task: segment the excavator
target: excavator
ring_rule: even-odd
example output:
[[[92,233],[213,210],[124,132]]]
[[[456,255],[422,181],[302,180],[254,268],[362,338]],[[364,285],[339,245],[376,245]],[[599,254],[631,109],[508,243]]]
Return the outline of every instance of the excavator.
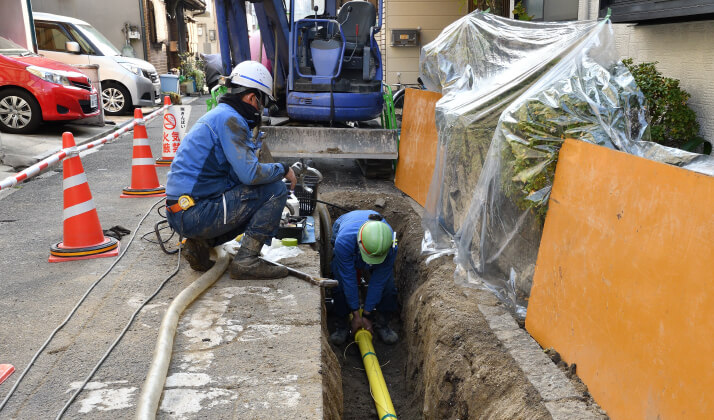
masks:
[[[357,159],[366,176],[380,177],[391,172],[392,161],[398,158],[398,137],[389,87],[383,83],[382,56],[375,36],[382,28],[383,0],[354,0],[339,4],[338,0],[250,0],[256,16],[265,53],[271,64],[274,81],[274,97],[278,99],[279,112],[271,112],[271,123],[262,127],[273,157],[314,158],[318,157]],[[223,74],[228,74],[235,65],[251,58],[247,17],[250,11],[245,1],[216,0],[216,13]]]

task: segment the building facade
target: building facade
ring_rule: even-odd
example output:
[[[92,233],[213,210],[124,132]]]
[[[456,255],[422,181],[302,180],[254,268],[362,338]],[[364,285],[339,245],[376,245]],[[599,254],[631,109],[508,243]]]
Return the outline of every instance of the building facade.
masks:
[[[657,20],[651,23],[614,23],[613,28],[618,52],[621,58],[632,58],[635,63],[650,62],[658,62],[657,67],[665,76],[679,79],[681,87],[692,95],[688,103],[695,112],[700,126],[700,136],[714,144],[714,40],[714,21],[707,15],[701,16]],[[597,19],[599,10],[598,0],[579,0],[579,19]],[[708,19],[700,20],[703,16]]]
[[[86,21],[97,29],[125,55],[143,59],[155,66],[159,74],[167,73],[170,69],[179,67],[180,61],[179,53],[192,52],[191,46],[190,33],[196,38],[196,20],[192,15],[204,13],[207,4],[202,0],[146,0],[124,1],[66,0],[32,0],[32,11],[68,16]]]

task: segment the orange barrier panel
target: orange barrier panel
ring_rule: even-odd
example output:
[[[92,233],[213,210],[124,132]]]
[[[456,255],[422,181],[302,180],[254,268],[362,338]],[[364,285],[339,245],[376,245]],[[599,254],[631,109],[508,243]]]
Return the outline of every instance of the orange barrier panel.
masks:
[[[405,93],[399,149],[399,157],[395,177],[395,186],[408,195],[424,207],[430,185],[435,164],[436,150],[438,141],[435,122],[435,105],[442,95],[438,93],[423,90],[407,89]]]
[[[554,347],[567,363],[577,363],[577,372],[595,399],[613,419],[714,419],[714,356],[714,215],[714,178],[575,140],[567,140],[561,150],[537,262],[526,321],[526,329],[545,348]]]

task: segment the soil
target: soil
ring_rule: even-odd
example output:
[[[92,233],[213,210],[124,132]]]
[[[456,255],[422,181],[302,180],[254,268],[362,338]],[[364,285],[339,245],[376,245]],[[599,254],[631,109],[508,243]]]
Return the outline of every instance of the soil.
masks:
[[[453,280],[454,266],[447,257],[426,266],[420,253],[422,236],[421,219],[408,199],[399,192],[367,192],[352,190],[322,193],[321,199],[348,209],[373,209],[382,213],[398,234],[399,252],[395,270],[395,279],[400,293],[401,315],[399,321],[391,324],[400,335],[400,340],[395,346],[388,346],[375,339],[374,345],[398,416],[405,419],[494,418],[550,418],[537,392],[493,334],[473,301],[465,297]],[[341,365],[344,396],[344,419],[375,419],[376,414],[357,346],[347,345],[336,347],[331,345]],[[330,211],[333,220],[344,212],[331,206]],[[382,197],[386,203],[384,209],[373,206]],[[335,320],[329,317],[328,324],[331,330]]]
[[[421,223],[421,207],[401,192],[388,180],[364,180],[354,161],[317,159],[314,166],[322,170],[325,180],[320,186],[320,199],[343,208],[327,207],[333,221],[347,210],[372,209],[381,212],[397,233],[399,249],[395,270],[395,280],[399,293],[400,315],[390,323],[401,338],[396,345],[389,346],[376,339],[373,343],[398,417],[402,419],[460,419],[485,418],[508,419],[541,419],[551,418],[540,395],[490,329],[486,320],[478,308],[474,293],[479,294],[480,301],[499,304],[495,296],[484,290],[467,289],[468,294],[454,282],[455,266],[450,257],[442,257],[426,265],[421,250],[423,231]],[[325,419],[376,419],[377,415],[357,345],[348,343],[337,347],[325,340],[323,346],[330,362],[326,365],[340,370],[343,395],[339,396],[338,379],[328,372],[330,387],[325,389],[333,396],[328,402],[334,406],[340,398],[344,407],[325,407]],[[561,362],[560,366],[589,405],[596,406],[584,385],[575,374],[575,368]],[[334,330],[334,318],[328,312],[326,336]],[[554,356],[549,353],[555,364],[559,356]]]

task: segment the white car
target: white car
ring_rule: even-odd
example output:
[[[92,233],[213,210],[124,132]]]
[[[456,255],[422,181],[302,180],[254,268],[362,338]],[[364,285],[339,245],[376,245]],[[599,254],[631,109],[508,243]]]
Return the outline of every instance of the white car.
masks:
[[[39,53],[48,58],[68,64],[98,64],[101,81],[103,109],[107,115],[116,115],[129,113],[136,107],[160,105],[162,101],[160,90],[160,80],[155,67],[146,61],[140,59],[121,56],[121,52],[96,29],[85,21],[69,17],[45,13],[33,12],[35,30]]]

